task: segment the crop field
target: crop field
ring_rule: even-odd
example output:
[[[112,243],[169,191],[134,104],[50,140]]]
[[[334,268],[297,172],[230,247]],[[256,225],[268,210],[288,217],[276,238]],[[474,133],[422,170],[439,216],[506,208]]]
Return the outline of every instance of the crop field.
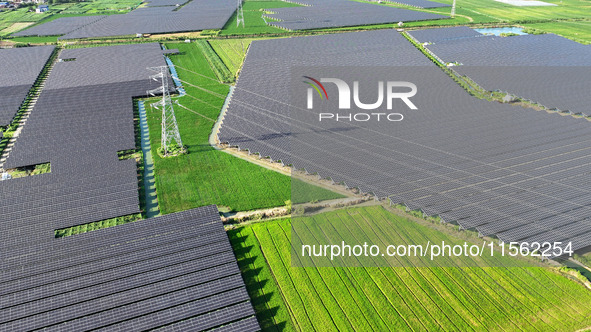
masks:
[[[260,1],[256,0],[252,1],[246,0],[243,4],[243,8],[245,24],[245,27],[240,26],[236,27],[236,12],[229,20],[221,32],[221,35],[253,35],[269,33],[286,33],[286,31],[275,27],[268,26],[262,17],[263,9],[290,7],[299,7],[300,5],[277,0],[271,1]]]
[[[225,64],[230,71],[234,74],[236,74],[240,68],[244,60],[246,52],[251,42],[257,39],[247,38],[241,39],[217,39],[209,40],[209,42],[212,47]]]
[[[21,30],[26,28],[31,25],[35,23],[32,22],[20,22],[16,23],[13,23],[1,31],[0,30],[0,34],[5,35],[7,35]]]
[[[539,331],[576,330],[591,325],[591,291],[550,268],[538,267],[507,267],[469,268],[447,267],[414,268],[402,267],[390,268],[338,267],[310,268],[291,268],[290,244],[291,220],[281,220],[255,224],[228,231],[261,325],[265,331],[290,330],[364,330],[384,331],[419,330],[473,330],[488,331],[535,330]],[[320,227],[334,227],[346,243],[355,243],[356,235],[365,232],[375,232],[387,243],[418,243],[443,241],[457,243],[459,238],[398,217],[379,206],[341,210],[313,216],[309,221]],[[499,261],[510,265],[508,257]],[[365,219],[376,221],[370,225]]]
[[[33,12],[28,12],[26,8],[19,8],[19,9],[7,11],[0,11],[0,37],[4,37],[28,27],[52,15],[50,13],[40,14]]]
[[[19,37],[11,38],[10,41],[18,43],[25,43],[23,44],[29,43],[33,44],[50,43],[54,44],[57,43],[57,36],[28,36],[26,37]]]
[[[28,8],[20,8],[15,10],[5,11],[0,12],[0,22],[5,23],[30,22],[37,22],[47,17],[51,12],[46,13],[42,14],[38,14],[34,12],[28,12]]]
[[[187,95],[176,99],[183,107],[175,106],[175,112],[181,136],[190,153],[172,158],[161,158],[156,151],[160,147],[161,127],[160,111],[147,109],[150,139],[155,166],[155,178],[160,211],[164,214],[210,204],[217,204],[238,211],[250,210],[284,205],[290,198],[290,177],[251,163],[215,149],[208,144],[208,137],[219,114],[229,87],[220,83],[195,43],[173,43],[165,45],[169,48],[177,48],[182,53],[171,57],[174,63],[184,68],[188,68],[199,75],[177,68],[180,79],[199,86],[200,89],[185,84]],[[318,199],[337,198],[341,195],[309,185],[308,191],[316,194],[311,196],[311,200]],[[201,89],[206,89],[214,93],[205,92]]]
[[[409,22],[405,23],[405,27],[450,25],[491,24],[496,23],[521,25],[560,35],[586,44],[591,43],[591,38],[589,31],[591,16],[591,3],[575,0],[551,0],[546,2],[558,5],[553,6],[520,7],[491,0],[467,0],[457,2],[456,17],[452,19],[448,19],[429,21]],[[385,2],[381,5],[398,7],[413,10],[446,15],[450,15],[450,8],[418,9],[412,7]],[[388,28],[387,24],[377,26],[369,26],[369,28]],[[438,2],[451,4],[453,0],[438,0]],[[342,28],[338,30],[344,30],[352,28]],[[362,2],[368,1],[358,0]]]
[[[549,33],[554,33],[574,40],[584,44],[591,44],[591,21],[563,21],[559,22],[541,23],[527,24],[524,26]]]

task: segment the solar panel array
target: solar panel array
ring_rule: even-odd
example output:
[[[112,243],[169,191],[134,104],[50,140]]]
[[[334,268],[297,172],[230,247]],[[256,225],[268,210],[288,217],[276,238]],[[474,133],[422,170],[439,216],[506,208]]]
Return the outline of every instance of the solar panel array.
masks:
[[[171,6],[182,5],[189,1],[187,0],[147,0],[149,1],[145,1],[147,7],[166,6]]]
[[[429,215],[439,215],[446,221],[456,221],[463,227],[477,230],[486,235],[495,235],[506,241],[572,241],[575,249],[591,245],[591,193],[588,188],[591,180],[587,167],[591,159],[588,141],[591,137],[591,128],[587,121],[548,113],[523,110],[514,106],[481,100],[472,97],[395,31],[373,31],[253,42],[250,48],[219,133],[220,140],[306,170],[362,190],[423,211]],[[405,119],[400,123],[380,122],[371,127],[347,122],[318,122],[317,114],[306,109],[305,104],[296,108],[289,96],[295,93],[290,87],[290,77],[299,82],[304,96],[307,86],[301,82],[301,76],[312,75],[317,78],[341,74],[366,83],[381,80],[410,81],[417,85],[419,93],[411,99],[420,109],[404,113]],[[325,84],[330,96],[338,95],[333,84]],[[363,71],[355,70],[356,66],[380,67]],[[385,78],[386,73],[395,73]]]
[[[411,30],[406,32],[419,43],[438,43],[443,41],[474,37],[484,36],[483,35],[471,28],[463,26],[453,27],[431,29],[417,30]]]
[[[73,226],[139,212],[137,169],[135,160],[119,160],[116,152],[135,148],[133,109],[133,96],[145,96],[147,90],[159,85],[148,78],[152,73],[145,67],[166,65],[159,43],[102,47],[87,49],[68,49],[61,52],[60,59],[76,59],[56,63],[37,102],[4,165],[8,169],[50,162],[51,173],[0,181],[0,211],[5,227],[1,233],[0,238],[5,245],[34,242],[39,240],[53,238],[55,229]]]
[[[25,99],[29,91],[50,57],[54,49],[53,45],[36,47],[5,49],[0,49],[0,126],[6,126],[10,124],[14,116]]]
[[[568,39],[553,34],[527,35],[506,37],[486,36],[479,38],[467,38],[451,40],[442,40],[426,47],[444,62],[457,62],[463,65],[453,68],[458,74],[467,76],[487,90],[504,92],[533,101],[550,109],[556,108],[562,111],[591,115],[591,108],[586,97],[591,89],[590,71],[591,55],[591,48]],[[419,34],[418,30],[412,34]]]
[[[63,35],[87,25],[108,17],[104,15],[100,15],[98,16],[89,16],[67,17],[61,17],[49,22],[31,27],[13,34],[13,36],[40,36]]]
[[[22,31],[17,35],[64,35],[58,39],[72,39],[117,36],[126,36],[139,34],[168,33],[194,31],[209,29],[221,29],[236,10],[236,3],[231,0],[193,0],[180,7],[174,6],[188,1],[182,1],[155,0],[146,7],[138,8],[126,14],[119,15],[93,16],[85,19],[79,18],[73,18],[69,19],[63,18]]]
[[[449,7],[452,5],[442,3],[425,0],[387,0],[385,1],[402,4],[419,8],[426,8],[424,9],[433,8]]]
[[[390,7],[345,0],[322,0],[320,1],[301,2],[308,6],[302,7],[290,7],[269,9],[273,14],[263,14],[267,17],[281,21],[266,21],[269,25],[289,30],[301,30],[362,25],[405,22],[446,18],[446,16]]]
[[[215,205],[200,208],[59,239],[4,249],[0,262],[0,283],[3,291],[0,295],[0,330],[18,331],[43,329],[47,331],[81,331],[92,330],[117,331],[134,331],[154,329],[193,331],[218,328],[224,330],[259,331],[259,327],[231,247]]]

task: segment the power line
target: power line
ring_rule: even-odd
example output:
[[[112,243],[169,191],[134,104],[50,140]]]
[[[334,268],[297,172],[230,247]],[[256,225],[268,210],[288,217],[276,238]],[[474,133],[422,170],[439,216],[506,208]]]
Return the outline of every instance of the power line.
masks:
[[[150,67],[149,70],[156,72],[156,74],[150,76],[150,79],[157,81],[161,80],[162,85],[160,87],[147,91],[148,96],[149,95],[155,96],[161,93],[163,98],[159,101],[150,105],[162,109],[161,138],[161,146],[164,157],[172,155],[174,149],[180,149],[181,151],[184,149],[177,123],[171,98],[169,93],[168,80],[168,66],[161,66],[159,67]]]
[[[251,110],[260,113],[263,111],[268,114],[278,115],[284,117],[288,117],[281,114],[277,114],[267,109],[250,104],[238,101],[234,101],[234,103],[241,104],[251,108]],[[467,173],[467,174],[488,180],[498,182],[498,180],[488,178],[482,175],[473,174],[466,171],[443,165],[427,160],[428,163],[436,164],[440,166]],[[559,213],[558,211],[520,200],[514,200],[514,201],[523,203],[524,205],[555,213]],[[245,89],[241,89],[245,91],[256,95],[285,105],[288,107],[292,107],[300,109],[299,107],[293,106],[266,96],[261,95]],[[539,178],[545,182],[552,183],[567,187],[571,187],[581,191],[587,192],[587,191],[558,182],[551,181],[538,177],[527,176],[530,178]],[[507,218],[521,220],[520,218],[504,214],[498,211],[491,210],[489,211],[499,213]],[[566,202],[567,201],[547,194],[540,194],[542,195],[560,201]],[[222,98],[226,97],[206,89],[201,89],[207,92]],[[511,194],[494,194],[495,198],[503,198]],[[254,140],[250,135],[241,132],[234,129],[233,130],[246,137],[248,137]],[[463,181],[451,178],[449,178],[449,181],[463,183]],[[239,116],[242,120],[256,124],[248,119]],[[513,185],[500,182],[505,186],[514,187]],[[501,169],[505,169],[502,167],[490,164],[492,166]],[[579,204],[573,204],[585,208],[590,208]],[[443,193],[438,193],[446,198],[448,196]],[[466,184],[470,186],[477,187],[477,185]],[[191,86],[199,87],[187,82]],[[529,192],[530,190],[521,188],[521,189]],[[464,201],[462,199],[454,198],[461,201]],[[571,215],[566,217],[572,219]],[[410,165],[406,165],[409,167],[414,168]],[[393,138],[400,139],[397,136]],[[195,99],[198,98],[190,96]],[[489,163],[482,163],[487,165]],[[258,111],[255,109],[261,109]],[[515,173],[521,173],[520,171]],[[431,175],[435,176],[437,175],[433,174]],[[455,197],[451,196],[449,197],[453,198]],[[490,210],[487,207],[486,210]],[[209,106],[216,107],[211,105]],[[463,158],[470,159],[465,157]]]
[[[237,0],[237,27],[241,25],[239,24],[242,23],[242,26],[244,29],[245,25],[244,15],[243,13],[242,0]]]

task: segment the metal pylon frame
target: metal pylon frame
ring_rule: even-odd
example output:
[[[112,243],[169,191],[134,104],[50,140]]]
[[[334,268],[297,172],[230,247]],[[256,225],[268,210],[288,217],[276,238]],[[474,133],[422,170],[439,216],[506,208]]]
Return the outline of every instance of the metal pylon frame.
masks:
[[[244,29],[245,25],[243,10],[242,5],[242,0],[237,0],[237,27],[241,25],[240,24],[241,22]]]
[[[159,101],[151,105],[162,111],[161,143],[162,153],[164,156],[168,156],[172,155],[172,152],[178,151],[182,152],[184,148],[180,135],[169,91],[168,80],[168,66],[160,66],[158,67],[148,67],[149,70],[156,72],[156,74],[150,76],[150,79],[156,81],[161,81],[161,87],[146,91],[148,95],[155,96],[162,94],[162,99]]]

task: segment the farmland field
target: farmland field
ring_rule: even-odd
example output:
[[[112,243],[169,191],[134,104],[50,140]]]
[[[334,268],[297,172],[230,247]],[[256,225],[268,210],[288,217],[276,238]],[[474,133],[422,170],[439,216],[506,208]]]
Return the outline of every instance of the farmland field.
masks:
[[[416,268],[400,267],[392,268],[292,267],[290,251],[290,219],[256,224],[228,231],[260,322],[264,331],[289,330],[372,330],[376,331],[425,330],[499,330],[573,331],[591,325],[591,292],[583,286],[561,275],[554,269],[542,267],[507,267],[469,268],[447,267]],[[381,230],[373,230],[390,243],[417,243],[428,240],[458,242],[458,238],[399,217],[378,206],[364,208],[348,209],[316,215],[309,221],[322,227],[333,225],[346,242],[355,243],[356,234],[369,231],[366,217],[378,222]],[[358,224],[357,229],[342,227],[344,221],[349,225]],[[500,261],[510,265],[509,257]]]
[[[236,74],[240,68],[242,64],[247,50],[251,42],[257,39],[247,38],[241,39],[214,39],[209,41],[211,46],[233,74]]]
[[[290,177],[251,163],[215,149],[209,145],[208,138],[215,120],[218,116],[229,88],[225,84],[220,84],[209,65],[202,55],[196,44],[173,43],[165,45],[169,48],[178,48],[181,54],[170,57],[179,66],[177,70],[180,78],[194,85],[198,85],[200,89],[185,84],[187,96],[176,98],[181,105],[191,110],[176,106],[175,112],[182,140],[189,150],[188,154],[172,158],[161,158],[156,151],[160,146],[161,129],[160,124],[160,112],[147,108],[148,121],[155,166],[155,178],[160,211],[164,214],[210,204],[216,204],[240,211],[279,206],[283,206],[290,197]],[[318,194],[321,199],[341,197],[337,194],[310,186],[310,191]],[[213,93],[206,92],[201,89],[207,89]],[[181,69],[190,68],[191,72]],[[196,72],[205,77],[191,73]]]
[[[562,22],[539,23],[529,24],[525,24],[526,27],[531,28],[549,33],[557,34],[574,40],[586,44],[591,44],[591,21],[560,21]]]
[[[15,10],[5,11],[0,12],[0,22],[5,23],[30,22],[37,22],[47,17],[52,11],[42,14],[38,14],[34,12],[28,12],[27,8],[20,8]]]
[[[17,37],[9,39],[13,42],[20,43],[31,43],[35,44],[40,43],[57,43],[57,36],[28,36],[26,37]]]

